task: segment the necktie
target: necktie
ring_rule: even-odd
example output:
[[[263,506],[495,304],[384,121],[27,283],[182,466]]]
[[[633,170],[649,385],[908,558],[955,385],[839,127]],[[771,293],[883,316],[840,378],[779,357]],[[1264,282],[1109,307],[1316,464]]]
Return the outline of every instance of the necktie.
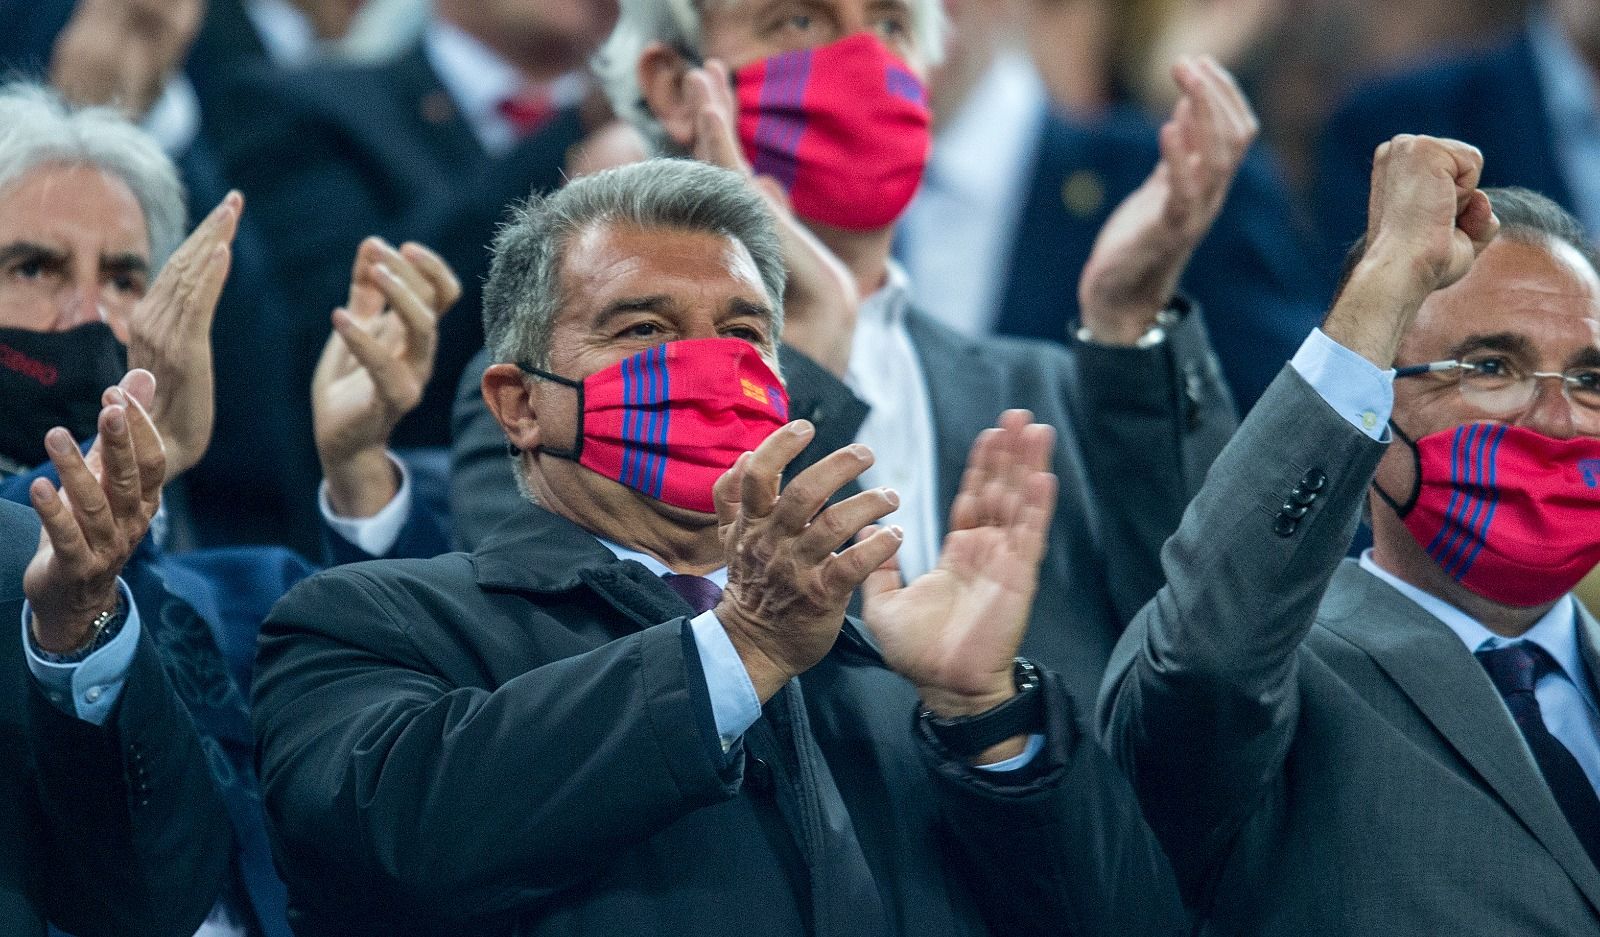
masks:
[[[1501,648],[1476,652],[1477,658],[1504,699],[1555,799],[1577,837],[1594,862],[1600,867],[1600,800],[1574,756],[1546,727],[1534,689],[1539,680],[1547,674],[1560,672],[1559,666],[1544,648],[1530,642],[1522,642]]]
[[[662,576],[667,586],[679,595],[694,611],[698,615],[714,608],[721,597],[723,589],[710,580],[699,576],[668,573]]]
[[[508,123],[518,139],[525,138],[543,127],[556,113],[556,109],[548,93],[542,90],[527,90],[502,100],[497,106],[497,111]]]

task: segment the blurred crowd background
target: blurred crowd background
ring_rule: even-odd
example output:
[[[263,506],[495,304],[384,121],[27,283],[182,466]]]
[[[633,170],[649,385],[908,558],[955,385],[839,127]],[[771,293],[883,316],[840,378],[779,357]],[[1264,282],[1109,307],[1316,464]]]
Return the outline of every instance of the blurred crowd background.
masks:
[[[394,437],[420,472],[419,496],[443,499],[445,461],[451,400],[470,357],[482,346],[477,287],[487,268],[487,243],[507,203],[579,172],[643,156],[646,146],[610,115],[606,97],[585,66],[615,21],[616,0],[186,0],[161,4],[102,0],[0,0],[0,73],[46,77],[78,103],[120,103],[158,137],[182,166],[196,217],[236,186],[248,201],[233,274],[215,325],[218,429],[205,461],[172,493],[175,547],[274,542],[316,553],[315,485],[319,476],[308,399],[311,374],[363,236],[434,245],[467,285],[462,304],[442,323],[438,367],[423,402]],[[1593,105],[1591,60],[1600,59],[1600,15],[1589,0],[1055,0],[945,0],[952,24],[947,58],[933,77],[937,153],[897,247],[927,311],[959,329],[1066,339],[1080,264],[1111,208],[1141,183],[1156,158],[1156,130],[1178,100],[1169,68],[1182,53],[1210,53],[1237,75],[1261,117],[1262,137],[1235,186],[1229,207],[1183,284],[1201,303],[1236,404],[1246,410],[1327,307],[1342,251],[1362,229],[1371,147],[1399,130],[1461,136],[1489,153],[1486,184],[1524,184],[1553,195],[1595,227],[1600,196],[1560,177],[1590,156],[1594,126],[1561,116]],[[68,28],[75,17],[112,4],[127,8],[115,36]],[[987,220],[951,227],[971,210]]]

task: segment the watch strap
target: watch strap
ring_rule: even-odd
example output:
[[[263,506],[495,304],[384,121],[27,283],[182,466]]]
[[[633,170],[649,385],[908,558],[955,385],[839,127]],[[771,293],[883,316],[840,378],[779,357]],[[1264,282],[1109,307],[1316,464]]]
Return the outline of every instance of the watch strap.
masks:
[[[987,711],[973,715],[946,719],[936,717],[930,710],[922,709],[920,715],[937,741],[954,756],[965,759],[971,759],[1010,738],[1042,731],[1045,723],[1045,708],[1040,671],[1033,663],[1023,658],[1015,658],[1013,672],[1017,693],[1005,702]]]

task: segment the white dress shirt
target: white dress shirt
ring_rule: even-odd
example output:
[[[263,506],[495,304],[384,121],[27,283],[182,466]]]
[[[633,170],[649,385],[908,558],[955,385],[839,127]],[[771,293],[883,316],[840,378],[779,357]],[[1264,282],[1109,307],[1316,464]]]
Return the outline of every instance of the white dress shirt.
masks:
[[[499,109],[501,103],[522,91],[530,84],[521,72],[477,39],[446,20],[436,17],[429,22],[423,37],[424,52],[447,92],[487,154],[496,158],[509,153],[518,141],[518,134]],[[575,106],[584,99],[589,85],[583,72],[573,72],[556,79],[546,89],[553,106],[559,108]]]
[[[1535,69],[1542,92],[1541,98],[1553,135],[1552,144],[1561,172],[1573,199],[1575,212],[1593,237],[1600,229],[1600,90],[1597,86],[1595,73],[1567,37],[1552,10],[1537,5],[1530,14],[1528,32]]]
[[[902,578],[907,582],[935,567],[944,529],[938,502],[937,465],[931,405],[922,366],[904,325],[911,301],[908,277],[898,265],[890,262],[885,285],[861,302],[845,383],[870,409],[855,440],[872,448],[876,462],[859,478],[863,489],[889,487],[900,495],[900,508],[880,523],[902,525],[906,536],[898,555]]]
[[[915,284],[915,307],[958,332],[973,336],[991,333],[998,317],[1022,205],[1031,184],[1035,154],[1048,106],[1047,92],[1028,56],[1020,50],[1002,49],[955,116],[938,134],[921,188],[900,225],[897,254]]]

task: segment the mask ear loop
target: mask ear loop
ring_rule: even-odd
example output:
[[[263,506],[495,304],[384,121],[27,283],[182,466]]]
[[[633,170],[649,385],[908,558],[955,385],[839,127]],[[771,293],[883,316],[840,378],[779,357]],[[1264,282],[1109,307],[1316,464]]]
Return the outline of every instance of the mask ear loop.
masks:
[[[1412,455],[1414,466],[1413,481],[1406,505],[1402,507],[1393,497],[1389,495],[1374,478],[1371,486],[1381,499],[1389,505],[1399,518],[1403,520],[1415,506],[1420,496],[1422,480],[1422,468],[1419,451],[1413,439],[1409,436],[1391,418],[1389,426],[1396,436],[1406,444]]]
[[[519,360],[517,365],[522,371],[532,376],[551,381],[574,390],[577,404],[577,427],[574,445],[569,449],[557,449],[549,446],[541,445],[538,451],[556,458],[567,459],[576,462],[580,461],[585,437],[584,428],[585,401],[583,382],[575,380],[536,368]],[[515,446],[509,446],[514,454],[520,454]]]

